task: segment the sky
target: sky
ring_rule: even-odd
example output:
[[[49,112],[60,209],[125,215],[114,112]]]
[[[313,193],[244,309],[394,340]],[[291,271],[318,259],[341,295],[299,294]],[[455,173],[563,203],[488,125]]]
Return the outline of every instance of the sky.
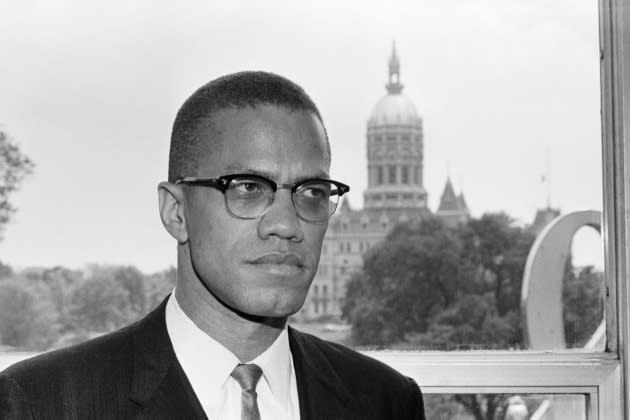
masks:
[[[302,85],[319,106],[329,134],[332,151],[331,176],[352,186],[349,200],[353,207],[362,207],[362,193],[367,185],[365,125],[375,104],[385,93],[388,60],[394,39],[400,56],[403,93],[414,101],[424,125],[424,177],[431,210],[435,210],[448,175],[458,192],[463,191],[473,216],[504,210],[523,225],[531,222],[537,209],[550,204],[564,212],[602,208],[601,141],[597,2],[583,0],[480,0],[353,1],[325,0],[314,2],[276,1],[177,1],[92,2],[59,0],[12,2],[0,0],[0,126],[37,165],[11,200],[19,210],[4,231],[0,247],[0,260],[16,267],[62,265],[79,269],[86,264],[132,264],[149,273],[175,265],[176,243],[161,226],[157,208],[157,183],[166,179],[169,137],[174,116],[182,102],[198,87],[223,74],[243,70],[267,70],[283,75]],[[581,231],[574,247],[578,262],[601,262],[601,241],[595,232]]]

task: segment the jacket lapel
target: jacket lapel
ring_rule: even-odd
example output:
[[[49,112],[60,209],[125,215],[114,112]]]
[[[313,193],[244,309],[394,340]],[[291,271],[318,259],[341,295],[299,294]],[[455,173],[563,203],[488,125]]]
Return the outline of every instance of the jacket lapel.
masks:
[[[134,343],[134,364],[130,398],[141,407],[138,414],[140,418],[155,419],[170,418],[203,419],[207,418],[184,372],[176,358],[166,329],[165,312],[167,297],[159,306],[136,325],[133,337]]]
[[[203,419],[207,418],[184,372],[176,358],[166,329],[165,312],[167,297],[159,306],[136,325],[133,333],[134,347],[134,363],[130,397],[139,407],[138,417],[149,419],[170,419],[174,418]],[[311,337],[288,326],[289,340],[296,376],[301,420],[331,420],[352,418],[351,395],[331,363]]]
[[[329,361],[319,348],[317,342],[307,335],[289,327],[289,340],[296,376],[301,420],[323,420],[346,419],[350,418],[352,398],[350,393]]]

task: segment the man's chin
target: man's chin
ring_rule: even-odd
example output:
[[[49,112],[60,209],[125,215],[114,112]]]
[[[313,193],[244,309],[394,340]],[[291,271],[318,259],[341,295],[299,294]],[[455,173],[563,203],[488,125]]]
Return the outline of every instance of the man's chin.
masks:
[[[247,305],[247,308],[243,308],[242,314],[243,313],[247,314],[250,318],[257,318],[262,319],[266,318],[281,319],[285,319],[299,311],[303,305],[305,298],[287,299],[287,296],[283,296],[283,299],[269,300],[271,301],[257,302],[252,305]]]
[[[254,316],[261,318],[268,318],[285,319],[294,314],[298,312],[301,308],[302,304],[297,305],[289,305],[281,307],[267,308],[263,309],[254,311],[255,315]]]

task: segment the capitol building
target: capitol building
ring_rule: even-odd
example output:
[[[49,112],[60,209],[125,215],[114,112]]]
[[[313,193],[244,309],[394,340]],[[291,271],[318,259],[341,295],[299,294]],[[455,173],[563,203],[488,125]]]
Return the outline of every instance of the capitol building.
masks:
[[[443,219],[447,225],[453,226],[468,220],[469,212],[463,194],[456,194],[450,180],[447,179],[437,211],[433,213],[428,207],[423,175],[424,147],[423,122],[412,100],[403,93],[403,85],[400,78],[400,61],[394,45],[389,61],[389,75],[386,87],[386,93],[375,105],[368,119],[366,132],[368,185],[364,193],[364,209],[353,209],[345,199],[331,219],[324,241],[319,267],[304,305],[297,317],[307,320],[327,315],[340,316],[347,283],[353,272],[362,267],[362,254],[386,236],[397,223],[419,221],[432,214]]]

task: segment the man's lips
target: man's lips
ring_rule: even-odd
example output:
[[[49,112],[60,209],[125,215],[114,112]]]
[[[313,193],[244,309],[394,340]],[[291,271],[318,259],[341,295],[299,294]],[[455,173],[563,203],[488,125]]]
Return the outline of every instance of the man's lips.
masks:
[[[249,261],[250,264],[259,265],[270,265],[287,266],[291,266],[299,268],[303,268],[304,264],[301,258],[295,254],[291,253],[272,252],[261,256]]]
[[[270,252],[247,262],[249,265],[259,271],[275,277],[292,277],[302,275],[304,272],[305,266],[303,260],[297,255],[292,253],[278,252]]]

